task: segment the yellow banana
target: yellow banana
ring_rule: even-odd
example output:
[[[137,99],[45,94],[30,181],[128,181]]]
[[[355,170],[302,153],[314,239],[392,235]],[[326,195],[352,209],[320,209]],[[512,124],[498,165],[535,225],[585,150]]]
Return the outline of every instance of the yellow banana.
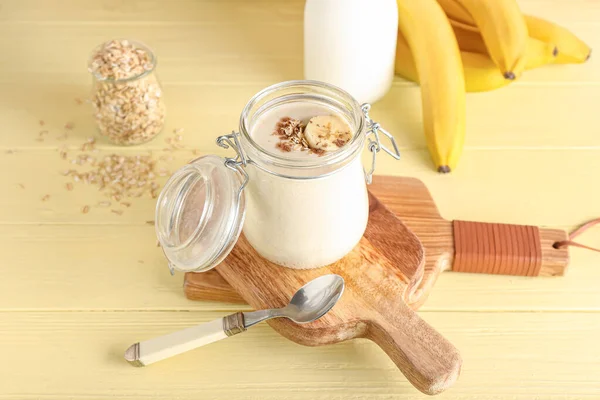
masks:
[[[514,79],[519,76],[525,68],[525,57],[528,35],[525,20],[515,0],[437,0],[449,15],[456,15],[456,22],[469,22],[469,15],[474,23],[478,27],[490,56],[507,79]]]
[[[449,18],[452,27],[461,51],[473,52],[483,54],[488,54],[487,48],[481,34],[477,28]]]
[[[493,90],[507,85],[513,81],[505,79],[499,69],[487,55],[470,52],[462,51],[460,53],[463,66],[466,92],[480,92]],[[404,37],[399,33],[397,45],[395,69],[397,74],[405,78],[414,82],[419,83],[419,77],[411,51]]]
[[[564,63],[582,63],[588,60],[591,54],[591,49],[586,44],[567,29],[548,21],[535,17],[526,15],[525,18],[530,36],[546,42],[555,44],[558,50],[558,54],[554,63],[566,64]]]
[[[558,53],[553,63],[563,64],[572,63],[582,63],[588,60],[591,54],[591,48],[565,28],[546,20],[525,14],[524,17],[529,36],[547,43],[556,47]],[[459,24],[464,24],[463,27],[474,29],[476,24],[474,20],[465,7],[458,3],[459,0],[438,0],[449,18]]]
[[[424,129],[427,144],[438,172],[447,173],[455,168],[463,149],[466,127],[466,109],[465,86],[459,49],[450,24],[443,10],[435,0],[397,0],[399,12],[399,28],[408,45],[411,50],[421,87]]]
[[[559,53],[557,48],[554,44],[536,39],[532,37],[529,37],[527,43],[525,70],[529,70],[534,69],[547,64],[555,63]]]
[[[474,27],[476,25],[471,15],[465,6],[464,6],[456,0],[437,0],[444,10],[448,17],[454,20]]]
[[[555,62],[558,53],[556,46],[550,43],[529,37],[526,42],[525,65],[525,70],[529,70]],[[484,54],[489,54],[482,37],[477,29],[457,21],[450,19],[459,47],[463,51]]]
[[[417,72],[415,62],[412,53],[408,44],[400,31],[399,30],[397,40],[395,64],[395,73],[401,76],[406,79],[414,82],[419,83],[418,73]]]

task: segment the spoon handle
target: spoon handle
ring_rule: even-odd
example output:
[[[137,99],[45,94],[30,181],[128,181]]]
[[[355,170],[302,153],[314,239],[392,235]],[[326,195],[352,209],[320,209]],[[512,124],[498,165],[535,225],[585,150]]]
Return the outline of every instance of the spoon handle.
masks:
[[[217,341],[242,332],[246,330],[244,323],[244,318],[242,313],[236,313],[206,323],[188,328],[162,336],[136,343],[129,347],[125,353],[125,359],[134,366],[139,367],[145,366],[182,353]]]
[[[269,319],[273,318],[286,317],[285,308],[278,309],[270,309],[260,310],[249,312],[243,312],[243,324],[246,329],[252,326]]]

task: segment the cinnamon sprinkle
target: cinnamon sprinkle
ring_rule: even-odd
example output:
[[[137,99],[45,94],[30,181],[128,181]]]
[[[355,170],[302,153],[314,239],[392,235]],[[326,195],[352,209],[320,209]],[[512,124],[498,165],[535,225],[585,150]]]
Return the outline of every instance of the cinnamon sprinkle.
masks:
[[[286,152],[291,152],[292,150],[292,149],[291,145],[287,142],[282,141],[276,144],[277,149],[278,147],[281,151]]]
[[[334,144],[339,147],[343,147],[347,142],[347,141],[340,138],[339,138],[334,141]]]

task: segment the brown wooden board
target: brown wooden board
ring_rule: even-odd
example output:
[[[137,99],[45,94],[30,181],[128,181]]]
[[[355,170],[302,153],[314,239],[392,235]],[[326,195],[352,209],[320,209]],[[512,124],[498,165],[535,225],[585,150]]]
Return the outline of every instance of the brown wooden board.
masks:
[[[404,222],[408,228],[417,235],[425,249],[425,264],[422,278],[418,286],[406,291],[405,301],[411,308],[416,309],[423,305],[440,272],[452,269],[455,254],[452,222],[442,218],[426,186],[419,179],[400,177],[376,176],[369,190]],[[244,299],[214,270],[200,274],[187,273],[184,283],[185,294],[188,298],[196,300],[211,300],[244,303]],[[556,242],[567,239],[566,231],[540,228],[541,250],[542,264],[539,272],[539,276],[550,276],[563,275],[569,262],[568,249],[556,249],[551,246]],[[374,220],[370,218],[369,225],[374,224]]]
[[[215,269],[254,309],[284,307],[296,290],[312,279],[325,274],[334,273],[342,276],[346,284],[344,294],[336,306],[322,318],[307,324],[296,324],[284,318],[270,320],[269,324],[284,337],[301,344],[311,346],[331,344],[355,338],[367,338],[377,343],[388,355],[416,388],[427,394],[436,394],[451,386],[458,377],[462,362],[457,349],[419,317],[405,302],[419,286],[422,280],[425,260],[422,246],[418,238],[388,209],[370,194],[369,209],[369,223],[364,236],[354,250],[340,261],[319,269],[301,270],[285,268],[271,263],[259,256],[242,235],[228,257]]]

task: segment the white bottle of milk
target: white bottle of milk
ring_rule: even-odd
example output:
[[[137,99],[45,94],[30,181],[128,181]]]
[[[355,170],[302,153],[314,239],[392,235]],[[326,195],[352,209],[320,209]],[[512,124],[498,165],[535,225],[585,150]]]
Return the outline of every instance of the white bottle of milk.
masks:
[[[347,91],[360,102],[372,103],[384,96],[391,86],[393,76],[398,24],[398,12],[396,0],[307,0],[305,7],[304,34],[304,74],[306,79],[323,81],[337,86]]]

